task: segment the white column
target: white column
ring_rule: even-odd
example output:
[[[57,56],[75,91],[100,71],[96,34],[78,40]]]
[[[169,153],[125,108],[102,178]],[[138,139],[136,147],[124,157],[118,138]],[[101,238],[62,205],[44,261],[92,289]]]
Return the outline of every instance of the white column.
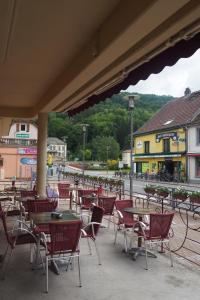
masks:
[[[47,134],[48,118],[48,114],[46,113],[39,113],[38,118],[38,134],[37,153],[37,187],[38,195],[44,197],[46,196],[46,175],[47,155]]]

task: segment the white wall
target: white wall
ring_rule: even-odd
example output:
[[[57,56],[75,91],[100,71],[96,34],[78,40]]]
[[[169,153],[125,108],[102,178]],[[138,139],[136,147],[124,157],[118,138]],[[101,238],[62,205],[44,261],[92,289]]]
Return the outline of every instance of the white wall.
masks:
[[[200,144],[197,143],[197,126],[196,128],[195,126],[188,129],[188,153],[200,154]],[[196,177],[196,157],[188,156],[188,173],[189,181],[194,182],[200,182],[200,178],[198,177]]]
[[[31,124],[30,123],[29,132],[21,132],[22,133],[30,134],[28,135],[30,136],[26,139],[37,139],[38,132],[38,128],[35,125]],[[3,136],[3,138],[17,138],[16,135],[17,133],[21,133],[19,132],[21,131],[17,132],[16,131],[16,123],[13,123],[10,128],[9,135],[7,136]],[[23,124],[23,122],[19,123],[22,124]]]
[[[200,144],[197,144],[197,127],[192,127],[188,129],[188,152],[195,153],[200,153]]]

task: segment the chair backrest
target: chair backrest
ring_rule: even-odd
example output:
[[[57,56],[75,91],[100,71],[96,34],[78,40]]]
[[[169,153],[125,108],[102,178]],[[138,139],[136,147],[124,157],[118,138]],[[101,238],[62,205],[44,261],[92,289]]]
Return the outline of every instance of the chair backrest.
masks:
[[[20,193],[21,193],[21,197],[32,197],[30,198],[35,197],[37,196],[37,191],[35,190],[21,190]]]
[[[152,238],[159,238],[164,239],[168,237],[169,231],[174,215],[174,213],[166,213],[162,214],[160,213],[156,213],[154,214],[150,214],[150,220],[149,233],[149,237]]]
[[[51,212],[54,211],[57,205],[57,202],[55,201],[51,201],[47,199],[45,200],[27,200],[27,206],[29,215],[31,213],[47,212]]]
[[[66,252],[76,252],[78,245],[81,233],[82,221],[80,220],[74,220],[76,221],[71,221],[55,223],[51,223],[49,226],[50,234],[51,238],[50,247],[49,249],[51,254]]]
[[[2,220],[4,231],[6,238],[6,239],[8,243],[11,247],[12,249],[14,248],[14,244],[12,240],[11,241],[7,226],[6,219],[6,215],[2,208],[1,203],[0,201],[0,219]]]
[[[82,196],[81,201],[82,199],[81,204],[82,206],[90,208],[89,207],[91,206],[92,202],[91,200],[86,197],[88,196]]]
[[[104,209],[101,207],[94,205],[96,206],[93,206],[92,214],[91,218],[91,222],[94,222],[101,223],[103,218],[104,213]],[[86,231],[89,235],[93,236],[93,234],[92,225],[91,225],[89,226],[88,226]],[[96,236],[98,232],[100,225],[96,224],[97,225],[93,225],[94,232],[94,236]]]
[[[77,193],[78,191],[78,197],[86,196],[90,195],[94,193],[97,194],[97,190],[93,189],[78,189]]]
[[[125,208],[128,208],[133,207],[133,201],[131,200],[116,200],[115,202],[115,206],[118,211],[120,211],[123,217],[123,221],[122,219],[120,219],[120,223],[126,223],[124,224],[128,223],[126,224],[133,222],[133,215],[129,213],[125,212],[124,211]]]
[[[59,198],[68,198],[70,197],[70,193],[69,189],[70,185],[69,183],[58,183],[58,188]]]
[[[111,215],[113,214],[114,204],[115,206],[116,197],[99,197],[98,201],[98,205],[103,208],[104,208],[104,214],[107,215]]]
[[[70,183],[58,183],[58,190],[59,188],[62,189],[68,189],[70,187]]]

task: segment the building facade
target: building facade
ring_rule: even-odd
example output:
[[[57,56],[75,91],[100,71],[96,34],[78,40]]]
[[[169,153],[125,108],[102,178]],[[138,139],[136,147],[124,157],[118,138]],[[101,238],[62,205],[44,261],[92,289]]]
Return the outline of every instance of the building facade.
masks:
[[[135,158],[136,166],[136,172],[140,173],[157,174],[165,180],[184,181],[188,180],[197,182],[200,178],[200,91],[192,93],[189,88],[186,88],[184,96],[170,101],[165,105],[146,123],[134,133]]]
[[[11,125],[8,136],[3,136],[0,140],[0,179],[14,178],[12,177],[23,179],[29,179],[35,177],[36,172],[37,158],[37,135],[38,131],[36,125],[32,123],[24,121],[17,120]]]
[[[136,173],[160,174],[165,173],[169,178],[169,179],[173,177],[178,179],[178,178],[186,176],[186,133],[184,128],[180,128],[176,129],[165,131],[157,131],[153,133],[146,134],[135,136],[134,142],[135,148],[135,154],[134,154],[136,166]]]
[[[200,122],[199,125],[194,125],[188,128],[188,151],[187,155],[188,157],[188,178],[191,183],[200,183]]]

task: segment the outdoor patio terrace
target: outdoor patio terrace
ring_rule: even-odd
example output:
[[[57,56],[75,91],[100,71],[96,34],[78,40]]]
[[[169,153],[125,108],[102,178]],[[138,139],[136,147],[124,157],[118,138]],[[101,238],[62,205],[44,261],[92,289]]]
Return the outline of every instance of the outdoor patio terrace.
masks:
[[[187,263],[178,259],[174,254],[174,268],[171,267],[168,252],[164,254],[157,254],[157,258],[149,258],[149,271],[145,270],[145,257],[138,257],[134,262],[129,255],[123,253],[123,235],[119,234],[116,246],[113,244],[114,238],[114,232],[111,225],[110,229],[106,228],[101,228],[98,238],[98,244],[101,255],[102,265],[98,265],[97,259],[94,247],[92,256],[88,254],[88,249],[86,239],[81,240],[81,265],[82,287],[78,287],[78,268],[75,260],[74,270],[69,270],[66,272],[64,267],[61,268],[61,273],[59,276],[49,271],[49,294],[44,294],[45,280],[45,276],[42,270],[31,270],[31,266],[29,262],[29,246],[16,246],[4,281],[0,281],[0,299],[4,300],[21,299],[19,300],[31,299],[35,299],[39,300],[44,298],[61,300],[66,299],[102,300],[133,299],[170,299],[187,299],[192,296],[193,300],[199,299],[200,290],[199,281],[199,271],[196,266]],[[1,244],[0,249],[1,253],[5,247],[5,244]],[[1,241],[3,237],[2,228],[1,230]],[[104,224],[107,225],[107,220]]]

